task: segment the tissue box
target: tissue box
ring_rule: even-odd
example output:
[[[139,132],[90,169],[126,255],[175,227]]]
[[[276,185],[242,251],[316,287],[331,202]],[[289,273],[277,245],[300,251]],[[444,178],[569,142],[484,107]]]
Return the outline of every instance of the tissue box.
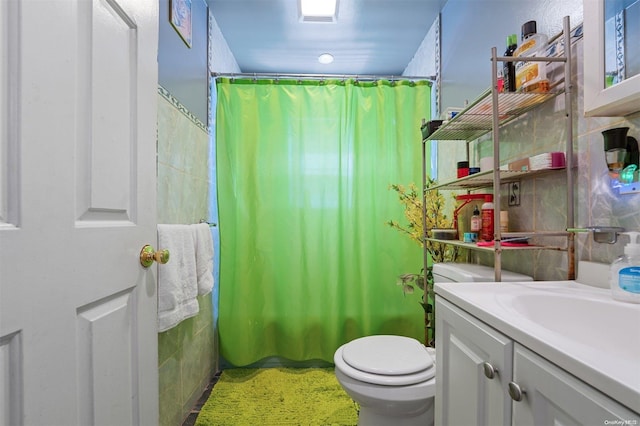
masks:
[[[566,165],[565,160],[565,156],[564,152],[548,152],[533,156],[529,158],[529,164],[530,170],[540,170],[549,169],[564,168]]]

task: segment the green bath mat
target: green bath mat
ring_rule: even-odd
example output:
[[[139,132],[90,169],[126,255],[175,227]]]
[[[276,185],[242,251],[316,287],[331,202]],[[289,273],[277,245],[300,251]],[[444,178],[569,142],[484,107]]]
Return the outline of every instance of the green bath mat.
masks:
[[[307,426],[336,425],[357,425],[358,407],[344,391],[337,380],[332,368],[265,368],[263,369],[232,369],[223,371],[197,418],[195,426],[238,426],[303,425]]]

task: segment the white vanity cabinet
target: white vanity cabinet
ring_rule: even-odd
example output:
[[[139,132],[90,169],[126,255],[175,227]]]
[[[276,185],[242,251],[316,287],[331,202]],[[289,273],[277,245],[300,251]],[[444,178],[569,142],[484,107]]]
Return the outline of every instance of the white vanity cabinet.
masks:
[[[516,426],[576,424],[587,425],[620,424],[639,424],[640,417],[622,405],[513,340],[508,335],[486,324],[440,296],[436,294],[436,347],[438,364],[436,377],[435,424],[444,426],[471,425],[512,425]],[[625,420],[631,423],[614,423]]]
[[[436,350],[437,354],[435,412],[435,425],[503,425],[511,423],[511,400],[507,394],[507,385],[512,378],[513,341],[506,336],[472,317],[442,298],[436,297]]]
[[[513,402],[513,414],[511,424],[520,426],[535,425],[565,425],[572,424],[589,425],[624,424],[616,421],[629,421],[630,425],[638,424],[639,420],[637,415],[597,390],[588,385],[521,345],[515,343],[514,352],[514,376],[509,391],[511,396],[521,400]],[[520,398],[518,389],[522,392]]]

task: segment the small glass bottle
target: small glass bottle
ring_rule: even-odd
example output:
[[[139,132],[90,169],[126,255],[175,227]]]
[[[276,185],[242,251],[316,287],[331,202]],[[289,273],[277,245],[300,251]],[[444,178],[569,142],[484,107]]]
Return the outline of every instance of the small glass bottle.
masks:
[[[481,230],[482,222],[480,214],[480,212],[477,205],[475,205],[473,213],[470,222],[470,231],[474,233],[479,233]]]

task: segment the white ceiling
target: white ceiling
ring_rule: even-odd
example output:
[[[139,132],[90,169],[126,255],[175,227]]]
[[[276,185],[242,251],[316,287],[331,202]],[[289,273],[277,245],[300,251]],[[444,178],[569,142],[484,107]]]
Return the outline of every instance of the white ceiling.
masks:
[[[298,0],[206,0],[242,72],[249,73],[335,74],[360,75],[400,75],[408,64],[447,0],[339,0],[337,23],[302,23],[299,19]],[[335,56],[333,64],[321,65],[316,58],[325,51]]]

